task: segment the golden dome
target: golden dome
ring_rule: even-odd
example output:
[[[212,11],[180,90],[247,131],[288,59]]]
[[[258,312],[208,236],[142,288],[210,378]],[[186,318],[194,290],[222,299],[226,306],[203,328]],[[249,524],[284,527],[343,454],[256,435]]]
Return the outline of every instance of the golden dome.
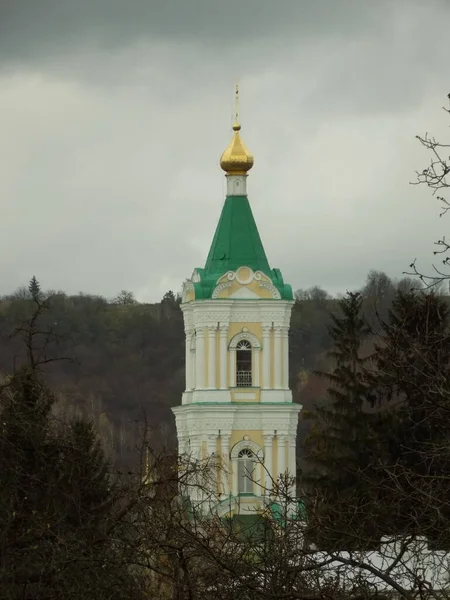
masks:
[[[242,141],[239,133],[241,128],[240,124],[236,121],[233,127],[234,135],[229,145],[223,153],[220,160],[220,167],[229,175],[244,175],[252,168],[254,161],[253,155],[251,154]]]

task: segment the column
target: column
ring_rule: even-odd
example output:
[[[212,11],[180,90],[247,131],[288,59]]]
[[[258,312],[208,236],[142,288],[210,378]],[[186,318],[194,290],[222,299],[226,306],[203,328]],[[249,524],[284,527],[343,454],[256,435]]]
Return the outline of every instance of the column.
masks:
[[[231,461],[232,467],[232,495],[237,497],[238,493],[238,460],[239,459],[235,458]]]
[[[289,487],[289,495],[292,499],[296,497],[296,486],[295,482],[296,474],[296,440],[295,436],[288,436],[288,469],[290,477],[294,479]]]
[[[216,389],[216,327],[211,325],[208,329],[208,388],[211,389]]]
[[[282,365],[282,351],[281,338],[282,332],[280,327],[275,327],[274,330],[274,389],[281,389]]]
[[[260,387],[260,348],[254,348],[252,354],[252,387]]]
[[[273,487],[275,476],[273,466],[273,434],[264,434],[264,475],[265,473],[264,482],[264,495],[269,496]]]
[[[195,474],[195,464],[200,460],[200,456],[201,444],[200,440],[191,438],[191,455],[190,460],[188,465],[188,469],[193,469]],[[190,496],[195,501],[200,501],[202,496],[201,491],[201,483],[199,474],[198,473],[189,479],[193,482],[190,486],[191,491]]]
[[[206,484],[206,489],[209,497],[210,494],[217,495],[217,483],[218,485],[217,477],[218,473],[217,468],[218,464],[217,457],[217,434],[207,434],[207,450],[208,470],[208,474]]]
[[[230,470],[229,448],[230,442],[230,435],[221,435],[221,453],[222,457],[221,466],[221,478],[222,488],[221,492],[223,498],[229,496],[230,490],[229,482]]]
[[[191,376],[192,382],[191,380],[192,385],[192,389],[196,389],[196,352],[195,350],[191,350],[190,356],[191,372]]]
[[[284,474],[286,470],[286,440],[285,436],[279,435],[277,437],[278,454],[277,455],[277,472],[278,476]]]
[[[230,349],[229,354],[229,358],[230,380],[230,386],[231,388],[236,387],[236,349]]]
[[[220,389],[227,389],[227,345],[228,325],[221,324],[219,332],[219,345],[220,367]]]
[[[180,494],[184,496],[187,488],[189,495],[189,488],[186,481],[186,472],[189,468],[189,464],[187,460],[186,454],[188,454],[188,438],[184,436],[180,436],[178,439],[178,451],[180,460],[179,465],[179,486]],[[146,460],[146,474],[148,477],[148,463]],[[148,453],[147,458],[148,460]]]
[[[208,434],[207,437],[207,453],[208,459],[213,455],[217,453],[217,434]]]
[[[283,378],[282,387],[285,389],[289,389],[289,327],[283,328],[283,333],[282,337],[283,341]]]
[[[270,345],[271,341],[270,337],[271,327],[269,326],[263,326],[262,331],[262,341],[263,363],[263,389],[270,389],[271,385],[270,377],[271,355],[271,349]]]
[[[196,331],[196,389],[204,389],[204,382],[205,360],[205,344],[204,329],[200,326]]]
[[[185,455],[189,453],[188,440],[190,439],[185,435],[179,437],[178,442],[178,447],[179,455]]]
[[[192,385],[192,369],[191,348],[192,334],[192,330],[186,330],[185,347],[185,363],[186,385],[186,391],[191,391],[193,386]]]

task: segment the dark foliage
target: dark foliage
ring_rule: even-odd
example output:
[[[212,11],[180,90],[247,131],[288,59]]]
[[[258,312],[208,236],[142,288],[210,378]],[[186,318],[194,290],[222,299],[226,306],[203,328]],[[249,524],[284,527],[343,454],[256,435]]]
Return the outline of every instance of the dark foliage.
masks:
[[[381,343],[377,344],[374,364],[375,369],[368,382],[376,390],[379,403],[386,408],[379,413],[379,430],[384,432],[383,447],[385,454],[380,455],[380,471],[383,477],[382,486],[386,504],[390,506],[389,515],[383,515],[383,520],[390,533],[407,533],[424,535],[437,546],[449,548],[450,505],[450,321],[448,304],[434,293],[418,294],[413,292],[398,294],[394,301],[388,322],[384,323]],[[405,499],[400,503],[395,503],[399,488],[404,491]],[[424,500],[433,498],[432,506]]]
[[[425,536],[434,547],[449,549],[450,545],[449,531],[450,519],[450,433],[450,324],[448,301],[432,293],[398,291],[386,319],[380,322],[380,332],[370,354],[366,356],[361,353],[362,341],[369,333],[361,316],[361,297],[351,293],[341,302],[342,316],[334,316],[330,334],[334,342],[335,368],[322,376],[332,384],[328,387],[329,405],[319,408],[311,417],[313,425],[307,444],[308,456],[313,471],[305,478],[318,501],[315,519],[310,525],[312,539],[323,547],[367,549],[376,545],[382,536]]]
[[[320,500],[317,512],[318,522],[311,522],[311,539],[322,548],[357,548],[361,546],[360,536],[353,531],[351,523],[366,520],[365,529],[368,535],[371,518],[366,506],[372,501],[360,473],[369,470],[372,462],[372,438],[373,417],[368,411],[370,392],[366,380],[364,367],[369,358],[362,355],[362,345],[371,332],[362,317],[362,296],[358,293],[348,293],[339,303],[340,315],[331,315],[332,323],[328,330],[334,346],[329,354],[334,366],[331,372],[319,374],[330,384],[327,391],[329,402],[324,406],[317,405],[315,412],[308,413],[313,425],[305,443],[306,456],[313,469],[303,478],[304,483]]]
[[[116,534],[118,509],[122,501],[122,492],[111,476],[111,470],[98,441],[92,424],[79,419],[62,422],[55,420],[52,411],[56,398],[42,380],[40,367],[57,360],[42,352],[52,340],[52,331],[47,336],[41,319],[48,311],[48,302],[42,302],[37,281],[30,283],[31,301],[34,306],[29,319],[16,329],[25,341],[27,360],[0,384],[0,515],[0,597],[7,599],[67,598],[72,599],[127,597],[132,593],[139,599],[138,589],[118,551]]]
[[[137,420],[145,413],[150,426],[172,423],[170,407],[179,402],[184,382],[184,338],[182,317],[178,301],[169,293],[160,304],[152,305],[133,303],[108,303],[105,299],[86,295],[73,296],[57,293],[51,295],[51,310],[42,315],[40,325],[47,334],[45,339],[36,340],[40,360],[45,360],[45,356],[59,356],[67,359],[43,364],[43,375],[47,384],[58,394],[59,401],[56,409],[61,417],[82,416],[95,420],[107,447],[117,461],[128,464],[134,459]],[[28,320],[33,309],[33,301],[29,292],[0,300],[0,330],[3,342],[0,346],[0,373],[11,373],[15,366],[26,360],[26,346],[18,332]],[[161,445],[174,445],[175,439],[173,427],[160,429]]]

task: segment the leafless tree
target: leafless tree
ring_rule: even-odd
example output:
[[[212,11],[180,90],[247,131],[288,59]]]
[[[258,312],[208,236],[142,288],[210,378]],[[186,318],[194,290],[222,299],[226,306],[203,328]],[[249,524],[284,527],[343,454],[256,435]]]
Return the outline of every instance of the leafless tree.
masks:
[[[432,195],[441,203],[441,208],[440,217],[444,216],[450,209],[450,201],[447,196],[450,185],[450,158],[448,154],[450,143],[444,143],[439,141],[432,135],[425,133],[423,136],[417,135],[417,138],[422,145],[431,155],[429,166],[421,171],[416,171],[417,178],[413,185],[425,185],[432,190]],[[433,254],[441,258],[440,264],[433,266],[434,273],[430,275],[426,275],[419,271],[415,260],[410,266],[412,270],[409,274],[413,274],[417,275],[426,287],[433,287],[444,282],[447,284],[450,279],[450,258],[449,254],[450,246],[445,236],[434,243],[437,248]],[[443,106],[445,113],[450,114],[450,108]],[[448,98],[450,106],[450,93]]]

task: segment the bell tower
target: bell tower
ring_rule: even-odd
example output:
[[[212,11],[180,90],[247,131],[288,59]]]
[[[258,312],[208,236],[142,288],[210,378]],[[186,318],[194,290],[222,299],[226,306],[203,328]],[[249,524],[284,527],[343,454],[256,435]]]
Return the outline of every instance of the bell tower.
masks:
[[[215,509],[222,514],[226,512],[251,514],[274,501],[273,482],[286,472],[294,478],[296,470],[296,436],[298,417],[301,406],[293,403],[289,383],[289,329],[293,298],[291,285],[285,284],[280,269],[270,268],[247,196],[247,176],[255,161],[240,137],[241,128],[236,111],[232,140],[222,155],[220,164],[227,177],[227,194],[204,268],[195,269],[192,276],[183,284],[182,307],[185,327],[186,388],[180,406],[174,408],[180,454],[187,453],[199,460],[217,457],[217,472],[212,479],[212,495],[216,498]],[[204,495],[192,487],[191,502],[203,503]],[[290,492],[295,495],[295,485]]]

